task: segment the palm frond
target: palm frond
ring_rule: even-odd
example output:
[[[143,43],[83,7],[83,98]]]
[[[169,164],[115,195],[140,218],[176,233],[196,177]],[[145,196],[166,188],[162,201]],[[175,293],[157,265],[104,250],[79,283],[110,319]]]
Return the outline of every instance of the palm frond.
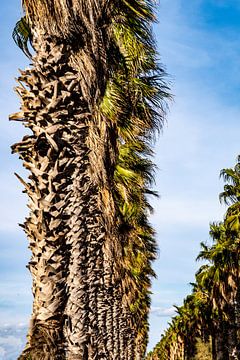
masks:
[[[22,17],[16,24],[13,31],[12,36],[14,40],[17,45],[24,53],[27,57],[31,58],[32,56],[29,50],[29,45],[32,45],[32,41],[31,43],[32,37],[31,30],[26,18],[27,17]]]

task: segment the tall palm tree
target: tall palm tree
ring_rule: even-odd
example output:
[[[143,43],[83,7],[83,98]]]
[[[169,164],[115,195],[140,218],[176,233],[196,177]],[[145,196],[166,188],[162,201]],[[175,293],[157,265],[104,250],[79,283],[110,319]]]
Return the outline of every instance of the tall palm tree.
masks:
[[[240,357],[240,265],[239,258],[240,254],[239,249],[240,239],[239,241],[240,227],[240,156],[237,157],[237,162],[234,168],[223,169],[220,174],[226,183],[224,187],[224,191],[220,195],[220,200],[225,202],[225,204],[229,205],[225,216],[224,223],[226,230],[229,234],[228,239],[228,246],[229,252],[231,256],[231,275],[232,293],[232,297],[231,301],[234,308],[234,312],[235,324],[237,335],[237,339],[235,342],[235,348],[234,352],[236,357]]]
[[[222,200],[229,206],[222,222],[210,224],[210,235],[213,241],[211,246],[202,243],[200,253],[197,259],[208,261],[197,272],[195,277],[197,281],[193,284],[193,292],[185,299],[182,307],[177,308],[179,314],[173,318],[169,328],[148,358],[159,359],[170,359],[171,355],[175,359],[182,358],[175,352],[183,340],[184,346],[184,357],[192,359],[198,338],[207,343],[210,339],[212,344],[211,348],[213,360],[235,360],[240,358],[240,264],[239,260],[240,226],[240,157],[238,157],[236,165],[232,168],[222,170],[220,174],[225,181],[224,190],[220,195],[220,200]],[[180,334],[180,337],[176,337],[176,333]]]
[[[165,99],[169,97],[169,90],[164,81],[165,71],[158,65],[156,51],[150,24],[154,21],[153,0],[121,0],[110,2],[106,0],[23,0],[25,18],[17,24],[14,37],[29,57],[27,40],[30,40],[35,53],[30,67],[21,72],[16,90],[21,98],[21,112],[11,115],[10,120],[21,121],[32,132],[12,147],[23,161],[24,167],[30,171],[28,183],[17,175],[29,197],[30,214],[23,225],[28,238],[32,256],[29,266],[33,279],[34,301],[26,348],[19,359],[142,359],[146,346],[150,277],[154,275],[150,265],[156,254],[156,247],[153,230],[148,222],[148,215],[151,208],[148,202],[148,196],[153,193],[149,188],[152,184],[154,167],[149,157],[152,153],[151,144],[155,130],[161,128],[165,112]]]

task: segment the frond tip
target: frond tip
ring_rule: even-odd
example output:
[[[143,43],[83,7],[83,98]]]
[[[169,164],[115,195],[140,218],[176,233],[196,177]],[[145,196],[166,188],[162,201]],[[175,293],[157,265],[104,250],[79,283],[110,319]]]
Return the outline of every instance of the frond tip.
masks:
[[[32,58],[32,56],[29,50],[28,46],[29,42],[31,46],[32,45],[31,42],[32,37],[31,32],[31,30],[26,20],[26,17],[22,17],[16,24],[13,31],[12,36],[14,40],[17,45],[23,52],[27,57]]]

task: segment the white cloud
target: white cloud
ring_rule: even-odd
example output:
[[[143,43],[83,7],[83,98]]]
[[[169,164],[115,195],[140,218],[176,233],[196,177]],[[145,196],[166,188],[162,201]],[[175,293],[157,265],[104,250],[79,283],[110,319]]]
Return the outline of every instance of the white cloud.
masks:
[[[165,317],[174,316],[175,314],[176,309],[174,307],[166,308],[165,308],[153,306],[151,308],[151,313],[159,317]]]
[[[8,326],[6,323],[5,326],[0,326],[0,360],[15,360],[19,355],[24,347],[26,340],[26,335],[27,331],[26,327],[21,326],[17,325],[13,326]]]

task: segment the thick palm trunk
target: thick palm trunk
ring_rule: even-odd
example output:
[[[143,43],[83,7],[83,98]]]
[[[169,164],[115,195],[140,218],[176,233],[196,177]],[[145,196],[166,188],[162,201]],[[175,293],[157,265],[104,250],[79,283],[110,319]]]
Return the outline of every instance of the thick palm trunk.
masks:
[[[31,212],[24,225],[32,252],[32,256],[29,267],[33,277],[33,286],[34,302],[27,346],[20,358],[25,360],[30,355],[33,360],[48,359],[132,359],[126,357],[126,348],[129,344],[127,308],[122,304],[122,293],[119,280],[116,275],[116,258],[117,244],[114,233],[114,209],[110,190],[111,174],[107,173],[106,164],[114,160],[107,127],[103,119],[94,116],[92,100],[101,95],[102,89],[91,82],[97,79],[88,72],[86,58],[80,59],[81,65],[86,64],[85,75],[82,79],[84,69],[76,69],[71,58],[71,51],[67,46],[55,44],[46,37],[40,37],[36,46],[37,52],[32,68],[23,72],[19,79],[20,85],[18,91],[22,98],[22,113],[12,115],[12,119],[23,120],[26,127],[30,128],[33,134],[25,137],[21,142],[13,146],[13,151],[19,153],[24,162],[24,166],[31,171],[30,182],[24,184],[30,199],[29,205]],[[86,97],[94,88],[95,94],[89,104]],[[103,90],[105,84],[100,84]],[[100,81],[105,81],[103,76]]]
[[[20,178],[30,198],[30,215],[23,226],[28,236],[32,256],[29,267],[33,277],[34,304],[26,349],[20,358],[45,359],[110,359],[129,360],[142,359],[145,353],[150,280],[153,274],[151,263],[156,257],[156,246],[153,238],[154,233],[147,220],[150,207],[146,197],[153,192],[147,188],[152,184],[153,165],[146,155],[151,151],[148,146],[154,130],[161,127],[165,112],[164,98],[169,97],[168,88],[162,79],[164,71],[157,65],[154,42],[151,32],[151,23],[154,19],[151,1],[119,1],[115,3],[107,0],[22,0],[26,18],[20,25],[27,23],[26,29],[18,26],[15,32],[19,44],[25,46],[29,34],[36,52],[32,66],[20,75],[18,91],[22,100],[22,112],[12,116],[13,120],[23,121],[33,134],[24,137],[20,143],[13,146],[13,151],[19,153],[25,166],[31,173],[28,184]]]
[[[21,358],[27,358],[27,354],[31,354],[32,359],[63,359],[66,344],[63,333],[64,313],[67,299],[66,284],[66,277],[68,272],[69,254],[70,249],[66,240],[66,236],[70,229],[68,224],[70,215],[67,211],[67,206],[71,193],[69,189],[72,185],[72,177],[74,173],[74,153],[68,137],[71,133],[68,114],[69,110],[65,103],[70,103],[70,94],[68,89],[77,85],[76,74],[69,71],[69,67],[65,61],[69,51],[65,46],[55,46],[46,40],[42,42],[32,68],[22,72],[17,90],[22,98],[22,114],[13,115],[12,118],[22,118],[26,127],[30,128],[33,134],[23,138],[22,142],[13,146],[13,151],[19,153],[24,162],[24,166],[31,171],[30,182],[24,186],[30,198],[29,205],[31,212],[24,225],[24,229],[28,236],[32,256],[29,266],[33,279],[33,293],[34,297],[33,310],[28,336],[28,342],[27,347]],[[70,77],[65,77],[67,72]]]

